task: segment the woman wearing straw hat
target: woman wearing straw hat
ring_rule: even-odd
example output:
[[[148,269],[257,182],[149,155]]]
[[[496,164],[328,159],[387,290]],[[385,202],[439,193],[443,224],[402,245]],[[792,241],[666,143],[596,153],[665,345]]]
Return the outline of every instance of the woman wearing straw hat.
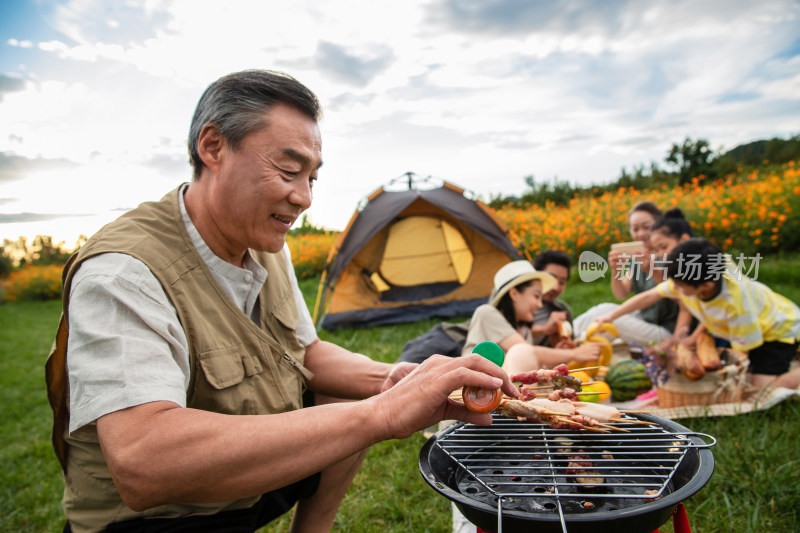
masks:
[[[537,271],[529,261],[520,260],[505,264],[494,276],[494,286],[488,303],[477,308],[472,317],[462,355],[470,354],[478,343],[488,341],[497,343],[505,352],[504,370],[510,375],[546,366],[551,368],[558,364],[573,360],[588,361],[599,358],[600,346],[591,342],[574,349],[559,349],[536,347],[535,353],[530,327],[535,313],[542,305],[542,295],[555,287],[556,279],[547,272]]]

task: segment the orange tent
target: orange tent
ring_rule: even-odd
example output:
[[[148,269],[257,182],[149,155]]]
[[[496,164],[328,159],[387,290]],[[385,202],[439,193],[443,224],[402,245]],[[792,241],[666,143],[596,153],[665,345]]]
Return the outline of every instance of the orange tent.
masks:
[[[509,228],[482,202],[467,197],[464,190],[448,182],[433,186],[429,178],[420,180],[410,173],[372,193],[355,213],[331,250],[322,278],[315,308],[315,323],[326,329],[409,322],[434,317],[468,316],[480,304],[485,303],[491,291],[494,273],[509,261],[520,258],[520,253],[513,243]]]

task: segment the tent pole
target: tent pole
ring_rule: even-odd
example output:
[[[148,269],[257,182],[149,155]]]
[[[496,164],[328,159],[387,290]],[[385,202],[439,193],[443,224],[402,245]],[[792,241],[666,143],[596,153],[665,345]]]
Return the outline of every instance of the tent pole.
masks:
[[[317,320],[322,303],[322,298],[323,290],[327,276],[327,269],[324,269],[318,286],[318,290],[313,316],[313,322],[317,327]]]

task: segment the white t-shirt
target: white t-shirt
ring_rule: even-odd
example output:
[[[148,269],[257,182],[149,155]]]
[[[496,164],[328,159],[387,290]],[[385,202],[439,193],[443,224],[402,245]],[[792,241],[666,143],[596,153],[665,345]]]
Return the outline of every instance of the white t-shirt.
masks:
[[[70,393],[70,435],[89,437],[95,430],[93,422],[103,415],[133,406],[155,401],[169,401],[184,407],[190,378],[189,352],[188,343],[174,307],[156,278],[142,262],[126,254],[108,253],[85,260],[74,276],[71,287],[69,308],[70,328],[67,357]],[[217,257],[204,242],[188,216],[183,201],[184,186],[179,195],[179,203],[184,223],[193,244],[221,287],[244,313],[257,320],[257,298],[267,278],[267,271],[248,255],[245,260],[245,268],[239,268]],[[293,287],[294,299],[299,314],[298,339],[306,347],[317,339],[316,330],[295,277],[288,246],[283,247]],[[72,433],[86,426],[86,432]]]
[[[488,304],[484,304],[475,309],[470,321],[466,340],[462,352],[462,356],[471,354],[476,345],[482,342],[489,341],[498,344],[505,339],[516,333],[521,334],[526,341],[532,344],[533,340],[530,334],[530,329],[526,327],[521,332],[509,323],[500,310],[493,306]]]

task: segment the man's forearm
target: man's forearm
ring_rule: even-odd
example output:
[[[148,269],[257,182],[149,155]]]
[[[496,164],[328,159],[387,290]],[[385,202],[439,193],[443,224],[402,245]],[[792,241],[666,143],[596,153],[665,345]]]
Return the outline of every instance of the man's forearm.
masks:
[[[392,365],[375,361],[364,355],[351,352],[334,344],[324,341],[318,340],[307,347],[305,365],[315,376],[308,384],[310,389],[319,392],[332,396],[348,399],[363,399],[379,393],[391,370]]]
[[[326,405],[282,414],[259,416],[234,416],[178,407],[168,402],[153,402],[107,415],[98,420],[98,435],[115,483],[127,504],[137,511],[168,503],[223,501],[257,495],[298,481],[386,437],[385,425],[374,411],[353,402]],[[322,445],[322,441],[336,442],[336,446]]]
[[[478,355],[455,358],[432,356],[387,391],[362,401],[334,403],[277,414],[257,415],[228,415],[181,407],[171,402],[152,402],[110,413],[97,420],[97,429],[101,447],[116,486],[126,503],[137,511],[168,503],[223,501],[257,495],[304,478],[346,458],[378,441],[394,438],[406,438],[416,431],[444,419],[453,419],[485,425],[491,423],[491,415],[470,412],[462,405],[449,400],[449,393],[466,385],[489,389],[502,388],[504,393],[514,397],[520,394],[500,368]],[[356,371],[353,376],[361,376],[364,372]]]

